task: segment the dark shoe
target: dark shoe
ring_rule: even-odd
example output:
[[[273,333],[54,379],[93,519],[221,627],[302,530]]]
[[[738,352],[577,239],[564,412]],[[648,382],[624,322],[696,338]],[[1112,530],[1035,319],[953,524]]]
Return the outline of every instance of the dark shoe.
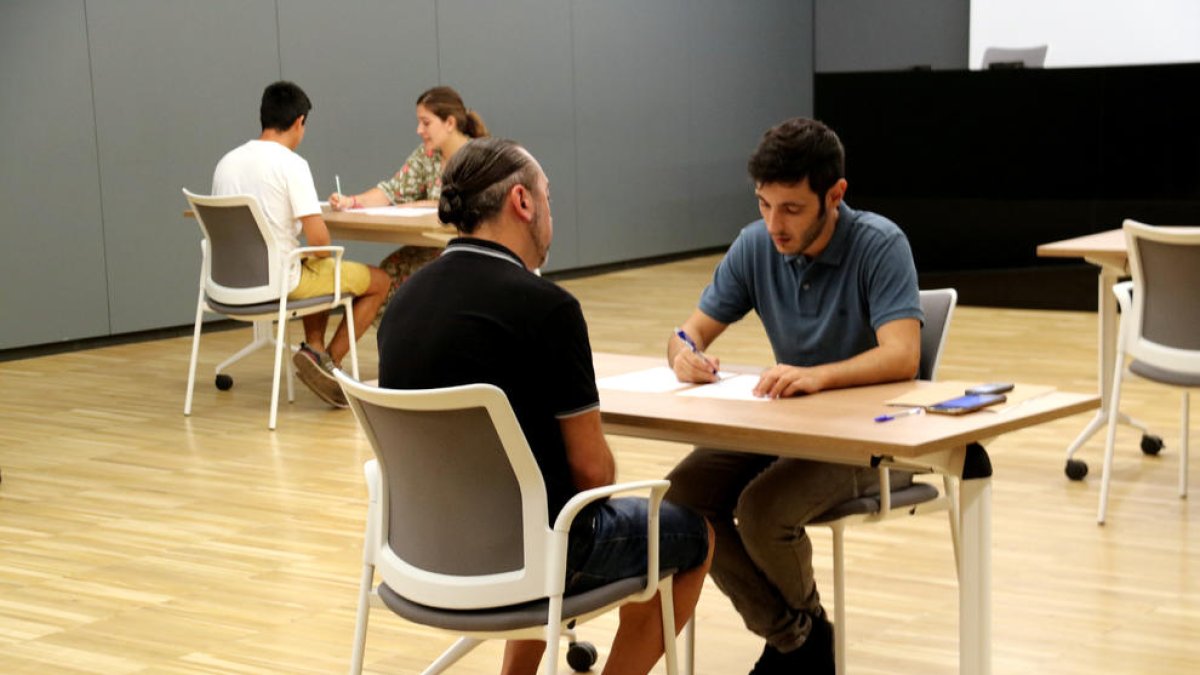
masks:
[[[833,646],[833,627],[824,617],[818,618],[813,617],[812,628],[804,643],[794,650],[783,653],[768,643],[749,675],[833,675],[836,671]]]
[[[324,401],[337,408],[348,408],[348,403],[340,385],[332,373],[334,365],[330,357],[326,354],[318,352],[310,347],[305,343],[301,343],[293,358],[298,377],[311,391]]]

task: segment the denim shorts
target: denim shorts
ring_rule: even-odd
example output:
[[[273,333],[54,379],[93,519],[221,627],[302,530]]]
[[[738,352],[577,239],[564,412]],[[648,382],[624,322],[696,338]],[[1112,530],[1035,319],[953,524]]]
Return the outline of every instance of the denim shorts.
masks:
[[[569,538],[566,583],[566,594],[583,592],[620,579],[645,575],[647,555],[647,499],[626,497],[609,500],[584,510],[575,520]],[[703,518],[691,510],[664,500],[660,510],[660,568],[683,571],[699,566],[705,560],[708,550],[708,530]]]

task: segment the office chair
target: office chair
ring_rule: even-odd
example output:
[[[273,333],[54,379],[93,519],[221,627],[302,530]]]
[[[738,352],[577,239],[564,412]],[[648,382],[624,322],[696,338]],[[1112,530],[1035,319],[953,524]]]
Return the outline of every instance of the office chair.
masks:
[[[439,674],[487,638],[546,640],[545,673],[555,674],[557,646],[561,635],[573,640],[572,626],[629,602],[641,602],[660,592],[667,672],[676,673],[671,570],[659,570],[658,509],[669,482],[662,480],[631,482],[587,490],[570,499],[549,528],[547,497],[541,473],[505,394],[493,385],[479,384],[428,390],[389,390],[359,383],[340,371],[334,371],[377,458],[364,464],[369,497],[355,638],[350,673],[361,673],[370,605],[375,599],[404,619],[463,636],[423,672]],[[584,506],[605,496],[633,490],[647,490],[650,498],[647,575],[621,580],[594,590],[564,596],[567,543],[571,522]],[[594,650],[585,664],[568,657],[575,670],[587,671],[595,661]],[[376,571],[382,581],[373,587]]]
[[[274,370],[268,428],[274,430],[276,426],[281,372],[284,367],[284,347],[287,343],[287,321],[291,319],[343,307],[348,328],[352,369],[357,378],[358,367],[352,305],[355,296],[340,294],[341,262],[344,246],[299,247],[286,256],[280,255],[257,199],[249,195],[225,196],[201,196],[183,189],[202,232],[202,261],[184,415],[191,413],[203,315],[206,310],[232,319],[255,323],[254,337],[251,343],[218,365],[215,370],[217,389],[226,390],[233,386],[232,378],[223,372],[227,367],[260,348],[275,345]],[[304,255],[322,251],[331,252],[336,260],[334,293],[301,300],[288,300],[288,271],[292,263]],[[291,367],[287,367],[288,402],[295,400]],[[277,334],[273,338],[269,329],[272,319],[277,323]]]
[[[835,641],[835,661],[838,675],[846,673],[846,633],[844,539],[845,529],[852,525],[875,523],[895,518],[944,511],[948,511],[953,545],[957,563],[959,548],[959,519],[955,478],[944,475],[944,497],[933,484],[917,482],[901,489],[891,489],[889,468],[881,464],[878,468],[880,489],[879,494],[866,494],[839,504],[814,519],[809,525],[830,527],[832,534],[832,550],[834,567]],[[921,330],[921,356],[918,379],[934,380],[957,298],[955,289],[921,290],[920,299],[925,320]]]
[[[1121,390],[1126,371],[1160,384],[1182,388],[1179,491],[1180,498],[1186,498],[1188,468],[1189,388],[1200,387],[1200,304],[1197,300],[1197,291],[1200,287],[1200,227],[1157,227],[1125,219],[1123,227],[1126,236],[1132,280],[1117,284],[1112,288],[1121,309],[1121,317],[1109,411],[1109,419],[1097,523],[1105,524]],[[1132,358],[1126,369],[1125,356]]]
[[[989,47],[984,50],[981,67],[985,69],[1012,68],[1039,68],[1044,67],[1046,55],[1048,51],[1048,45],[1038,45],[1038,46],[1019,48]]]

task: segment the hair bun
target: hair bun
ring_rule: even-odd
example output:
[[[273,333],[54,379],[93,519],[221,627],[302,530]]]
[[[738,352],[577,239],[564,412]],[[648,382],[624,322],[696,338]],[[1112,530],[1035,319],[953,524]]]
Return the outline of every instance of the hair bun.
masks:
[[[440,220],[445,223],[453,225],[457,225],[461,224],[463,216],[463,202],[462,197],[457,188],[453,186],[443,186],[438,207],[438,215]]]

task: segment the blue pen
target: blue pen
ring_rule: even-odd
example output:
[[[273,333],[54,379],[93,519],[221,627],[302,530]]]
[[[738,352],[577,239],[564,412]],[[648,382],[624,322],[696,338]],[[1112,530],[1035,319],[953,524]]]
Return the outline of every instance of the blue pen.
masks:
[[[910,415],[921,414],[924,408],[916,407],[893,413],[880,415],[874,418],[875,422],[879,423],[891,421],[897,418]]]
[[[708,360],[706,356],[700,351],[694,341],[680,328],[676,327],[674,331],[677,337],[687,345],[691,351],[699,356],[707,362]],[[715,367],[712,371],[714,375],[719,374]]]

